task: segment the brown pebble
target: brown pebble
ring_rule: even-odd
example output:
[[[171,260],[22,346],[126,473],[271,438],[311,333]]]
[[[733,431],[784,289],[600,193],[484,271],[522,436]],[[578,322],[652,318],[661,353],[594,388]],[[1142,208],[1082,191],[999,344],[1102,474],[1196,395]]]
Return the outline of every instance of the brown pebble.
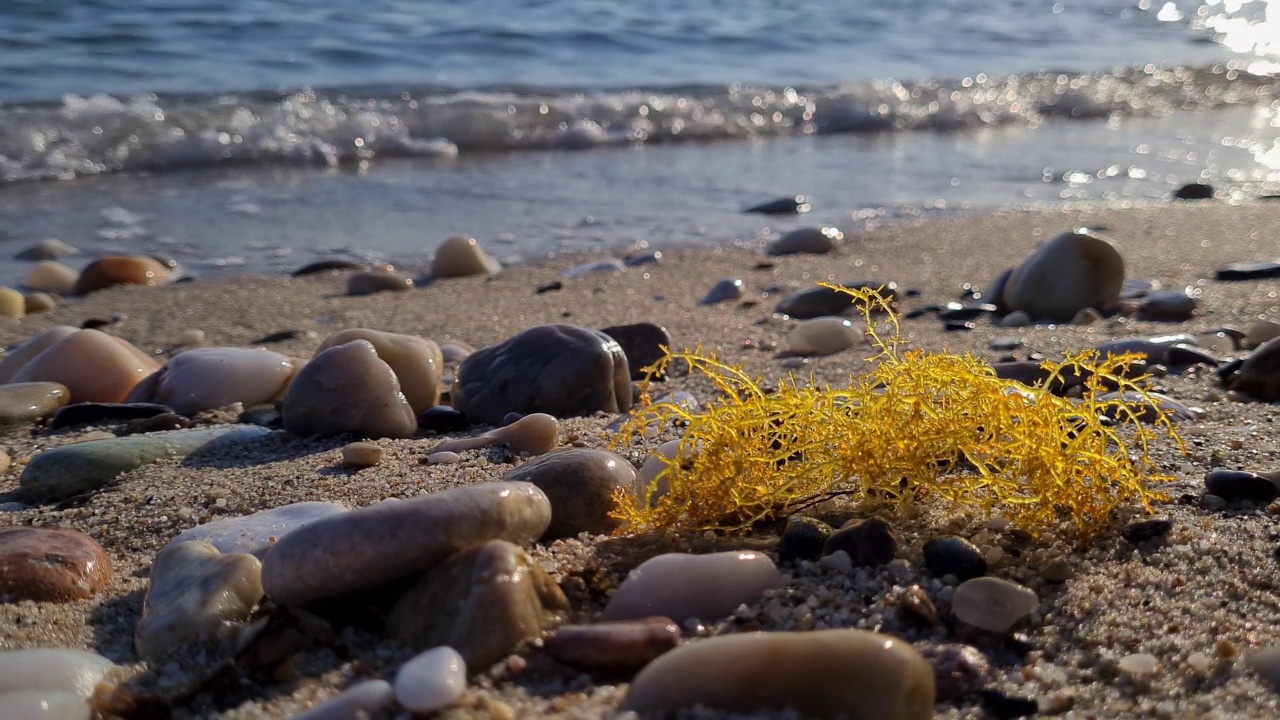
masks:
[[[140,285],[153,286],[167,281],[169,273],[165,266],[150,257],[140,256],[113,256],[102,258],[91,263],[81,272],[72,290],[74,295],[81,295],[118,285]]]
[[[10,456],[4,450],[0,450],[0,473],[5,472],[9,467],[11,463]]]
[[[1057,583],[1065,582],[1073,577],[1074,571],[1069,562],[1065,558],[1059,557],[1050,561],[1042,568],[1041,573],[1042,577],[1047,581]]]
[[[375,444],[367,442],[354,442],[345,446],[342,451],[344,466],[358,468],[372,467],[381,464],[384,452],[382,448]]]
[[[65,602],[89,598],[101,591],[109,582],[113,573],[112,563],[105,550],[89,536],[76,530],[32,527],[0,528],[0,602],[31,600],[39,602]]]
[[[679,644],[681,636],[680,628],[671,619],[663,617],[651,617],[642,619],[562,627],[546,641],[546,649],[549,655],[560,663],[586,671],[611,672],[633,671],[642,667]]]

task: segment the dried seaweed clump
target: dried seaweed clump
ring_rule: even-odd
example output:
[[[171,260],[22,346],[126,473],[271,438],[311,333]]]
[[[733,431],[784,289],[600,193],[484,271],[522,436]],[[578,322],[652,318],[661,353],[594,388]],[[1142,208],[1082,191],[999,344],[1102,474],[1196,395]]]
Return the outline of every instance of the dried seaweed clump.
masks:
[[[1069,518],[1086,537],[1099,531],[1117,506],[1136,501],[1150,511],[1152,501],[1163,499],[1153,486],[1170,478],[1155,475],[1148,448],[1162,433],[1183,447],[1167,416],[1159,411],[1154,425],[1143,425],[1132,405],[1100,397],[1111,389],[1134,393],[1147,401],[1144,378],[1126,379],[1124,371],[1136,356],[1098,357],[1093,350],[1044,364],[1051,377],[1034,388],[996,377],[993,369],[975,356],[898,350],[899,326],[885,299],[875,292],[843,289],[855,301],[877,355],[864,361],[864,370],[851,375],[846,388],[821,387],[788,378],[773,392],[740,371],[695,351],[671,352],[652,369],[660,373],[666,364],[679,359],[714,382],[721,395],[698,412],[676,403],[652,403],[645,396],[643,408],[622,428],[615,445],[624,445],[651,434],[654,423],[685,428],[679,451],[651,486],[620,489],[616,514],[627,533],[651,529],[738,530],[841,494],[863,502],[900,507],[930,499],[1001,514],[1033,534]],[[1063,377],[1084,377],[1083,397],[1075,400],[1053,395],[1046,389]]]

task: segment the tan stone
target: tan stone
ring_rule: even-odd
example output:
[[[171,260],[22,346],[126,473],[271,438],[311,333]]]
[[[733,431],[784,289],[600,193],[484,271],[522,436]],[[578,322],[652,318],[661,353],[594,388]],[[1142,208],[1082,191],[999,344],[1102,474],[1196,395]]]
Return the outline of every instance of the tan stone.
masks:
[[[373,345],[365,340],[355,340],[322,351],[298,371],[282,401],[283,428],[300,437],[351,432],[373,437],[411,438],[417,431],[416,415],[401,391],[399,382],[391,367],[379,358]]]
[[[379,465],[382,461],[384,453],[383,449],[376,444],[365,442],[357,442],[346,445],[342,450],[343,464],[348,467],[357,468],[365,468]]]
[[[58,383],[13,383],[0,386],[0,425],[26,422],[49,416],[68,403],[70,395],[66,387]]]
[[[12,376],[10,382],[58,382],[68,388],[72,402],[123,402],[135,385],[160,368],[158,364],[126,341],[92,329],[84,329],[67,335],[34,357]]]
[[[354,328],[341,331],[326,338],[317,351],[321,352],[329,348],[357,340],[365,340],[372,344],[379,358],[391,367],[399,381],[401,390],[416,414],[439,403],[443,358],[440,347],[432,341],[417,336],[385,332],[364,328]]]
[[[39,262],[27,275],[24,284],[28,290],[45,292],[57,295],[71,295],[79,275],[75,270],[63,264],[50,260]]]
[[[0,384],[12,382],[12,377],[32,359],[53,345],[65,338],[79,331],[76,327],[62,325],[54,327],[32,338],[0,357]]]
[[[37,291],[28,293],[24,298],[26,314],[33,314],[51,311],[57,308],[57,303],[52,296],[44,292]]]
[[[177,355],[161,370],[136,387],[129,395],[128,402],[153,402],[167,405],[181,415],[191,415],[206,410],[221,408],[240,401],[245,407],[276,402],[282,397],[294,375],[294,364],[288,357],[268,350],[224,347],[192,348]]]
[[[119,285],[134,285],[153,286],[167,282],[171,278],[167,268],[155,259],[144,256],[112,256],[95,260],[81,271],[72,290],[72,294],[81,295]]]
[[[1003,300],[1009,311],[1022,310],[1035,319],[1069,321],[1085,308],[1107,309],[1116,302],[1124,280],[1125,270],[1123,258],[1111,243],[1094,233],[1077,230],[1060,234],[1039,247],[1015,270],[1005,285]]]
[[[447,278],[493,274],[501,271],[501,263],[486,254],[474,238],[462,236],[449,237],[437,250],[430,273],[436,278]]]
[[[39,602],[64,602],[86,599],[100,592],[111,579],[113,572],[111,560],[104,549],[92,538],[77,530],[37,527],[0,527],[0,602],[31,600]]]
[[[0,287],[0,317],[22,317],[26,314],[25,309],[25,300],[22,294],[16,290],[5,287]]]

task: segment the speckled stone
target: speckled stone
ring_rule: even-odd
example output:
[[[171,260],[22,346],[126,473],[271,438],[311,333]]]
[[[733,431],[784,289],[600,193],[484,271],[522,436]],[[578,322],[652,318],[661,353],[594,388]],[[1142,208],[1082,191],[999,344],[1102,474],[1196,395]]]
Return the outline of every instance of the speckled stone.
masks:
[[[53,414],[68,403],[70,393],[63,384],[51,382],[34,382],[0,385],[0,426],[30,422]]]
[[[501,264],[486,253],[474,238],[461,236],[447,238],[436,251],[431,270],[431,275],[437,278],[448,278],[494,274],[501,270]]]
[[[854,567],[878,567],[889,563],[896,556],[897,542],[889,523],[879,518],[872,518],[862,521],[853,521],[830,536],[824,545],[823,554],[829,555],[842,550],[847,553]]]
[[[632,570],[610,599],[600,619],[608,621],[659,616],[668,617],[682,623],[691,618],[710,622],[725,617],[741,604],[758,601],[766,590],[781,587],[782,577],[772,561],[763,554],[746,551],[732,551],[703,555],[671,553],[651,558]]]
[[[929,572],[938,577],[953,575],[962,582],[977,577],[985,575],[987,571],[987,563],[979,549],[969,541],[959,536],[952,535],[929,539],[923,546],[924,563]]]
[[[528,482],[540,488],[550,500],[552,511],[552,522],[541,539],[545,541],[576,536],[584,532],[596,535],[608,535],[619,526],[619,521],[608,514],[616,508],[615,490],[632,486],[636,480],[636,470],[623,458],[609,451],[583,448],[569,448],[551,452],[521,465],[507,474],[503,480]]]
[[[89,536],[77,530],[39,527],[0,527],[0,602],[16,602],[26,600],[41,602],[66,602],[86,599],[99,593],[110,581],[113,575],[112,561],[105,550]]]
[[[806,516],[794,515],[788,518],[785,528],[780,538],[778,552],[780,562],[786,563],[798,560],[815,560],[822,556],[825,544],[834,532],[832,527],[818,519]]]
[[[582,625],[564,626],[556,630],[545,642],[546,652],[559,663],[588,672],[611,674],[637,670],[661,655],[677,647],[681,639],[681,631],[674,621],[664,617],[652,617],[640,619]]]

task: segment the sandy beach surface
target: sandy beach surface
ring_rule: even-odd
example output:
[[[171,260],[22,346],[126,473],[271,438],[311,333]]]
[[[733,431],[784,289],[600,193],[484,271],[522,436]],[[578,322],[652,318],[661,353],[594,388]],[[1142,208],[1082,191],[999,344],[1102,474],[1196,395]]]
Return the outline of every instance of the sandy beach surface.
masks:
[[[280,330],[300,333],[270,349],[306,359],[331,332],[363,326],[484,347],[540,323],[570,323],[591,328],[650,321],[668,328],[676,348],[698,347],[767,380],[792,372],[839,385],[864,357],[864,347],[790,366],[777,356],[793,322],[772,315],[781,296],[820,282],[892,281],[919,294],[901,299],[902,311],[957,299],[966,282],[982,287],[1050,236],[1076,226],[1104,227],[1126,260],[1127,275],[1199,292],[1199,315],[1187,322],[1103,321],[1086,326],[995,327],[983,320],[969,332],[945,332],[933,315],[901,321],[908,347],[973,353],[993,363],[1009,352],[989,349],[993,339],[1022,338],[1018,359],[1036,352],[1052,357],[1122,337],[1245,327],[1263,317],[1280,320],[1280,280],[1217,282],[1213,271],[1229,262],[1274,259],[1280,252],[1280,203],[1229,204],[1211,203],[1127,209],[1068,208],[971,216],[889,225],[849,237],[836,255],[769,258],[743,250],[665,250],[660,264],[561,280],[563,269],[594,258],[565,257],[483,278],[442,280],[409,292],[347,297],[344,275],[218,279],[151,288],[114,288],[66,303],[51,313],[0,321],[0,346],[11,347],[54,325],[117,318],[106,330],[162,357],[174,352],[185,330],[203,330],[207,345],[243,346]],[[993,670],[985,688],[1038,702],[1041,714],[1070,718],[1270,718],[1280,716],[1278,696],[1245,662],[1252,652],[1280,644],[1280,601],[1276,578],[1280,517],[1260,507],[1201,508],[1204,474],[1216,467],[1265,472],[1280,470],[1277,405],[1227,400],[1210,367],[1156,379],[1155,387],[1204,413],[1181,426],[1189,450],[1184,457],[1168,442],[1154,452],[1161,472],[1175,476],[1159,513],[1175,523],[1168,537],[1134,546],[1117,533],[1137,508],[1088,545],[1075,545],[1065,532],[1022,540],[968,510],[927,506],[916,517],[889,517],[899,537],[898,562],[849,574],[808,563],[781,566],[789,583],[755,606],[685,637],[738,631],[838,627],[878,628],[920,646],[967,641],[985,652]],[[386,453],[381,465],[356,472],[341,466],[340,449],[353,438],[272,439],[193,462],[161,462],[128,473],[116,484],[86,499],[0,513],[0,524],[75,528],[90,534],[110,553],[116,577],[98,598],[64,604],[22,602],[0,605],[0,650],[56,646],[92,650],[122,664],[136,663],[133,638],[154,556],[178,532],[201,523],[307,500],[337,501],[352,507],[497,479],[525,460],[499,448],[467,451],[459,465],[422,464],[438,437],[375,441]],[[241,667],[181,699],[173,717],[287,718],[316,706],[359,679],[392,678],[411,651],[366,630],[349,628],[272,669]],[[935,596],[944,588],[922,567],[920,546],[928,538],[947,532],[982,537],[1006,550],[988,574],[1018,582],[1038,592],[1042,606],[1008,636],[958,636],[945,626],[911,624],[895,608],[895,589],[918,585]],[[558,665],[533,647],[473,678],[461,702],[440,717],[609,717],[623,697],[628,678],[593,677]],[[774,552],[777,538],[763,532],[743,537],[578,538],[535,549],[534,556],[564,587],[581,587],[583,578],[608,578],[570,595],[579,622],[599,615],[608,586],[649,555],[666,550],[754,548]],[[0,502],[7,501],[25,464],[38,453],[112,426],[46,431],[28,425],[0,436],[14,464],[0,475]],[[610,416],[563,420],[561,446],[608,447]],[[977,693],[937,704],[937,718],[991,718]],[[742,301],[700,307],[700,297],[720,278],[741,278],[747,291]],[[705,402],[712,393],[704,379],[669,379],[659,391],[688,390]],[[1155,656],[1155,672],[1136,676],[1122,669],[1120,659],[1136,652]],[[1066,557],[1071,577],[1050,583],[1041,570],[1056,557]],[[559,278],[563,288],[539,294],[534,289]]]

